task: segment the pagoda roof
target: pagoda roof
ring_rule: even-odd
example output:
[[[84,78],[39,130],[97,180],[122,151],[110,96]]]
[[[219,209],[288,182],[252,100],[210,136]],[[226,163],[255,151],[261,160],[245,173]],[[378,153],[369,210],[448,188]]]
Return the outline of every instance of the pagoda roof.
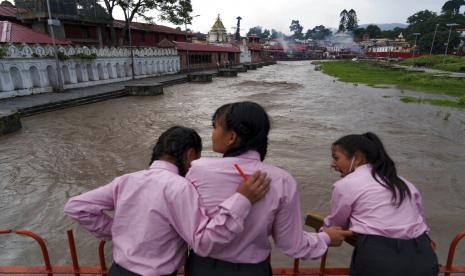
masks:
[[[212,30],[219,29],[225,29],[224,25],[220,18],[220,17],[219,13],[215,23],[214,24],[212,28]]]

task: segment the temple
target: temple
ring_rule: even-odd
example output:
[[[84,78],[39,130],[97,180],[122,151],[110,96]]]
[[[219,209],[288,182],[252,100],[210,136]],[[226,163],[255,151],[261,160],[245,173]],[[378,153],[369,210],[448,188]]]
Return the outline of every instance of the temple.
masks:
[[[207,41],[211,43],[225,43],[229,42],[228,34],[226,28],[225,28],[223,23],[220,18],[220,17],[219,13],[218,16],[207,37]]]

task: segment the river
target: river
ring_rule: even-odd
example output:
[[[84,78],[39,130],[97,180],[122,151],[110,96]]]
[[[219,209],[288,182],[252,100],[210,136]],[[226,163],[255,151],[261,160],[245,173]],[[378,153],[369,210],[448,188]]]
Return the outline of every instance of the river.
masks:
[[[204,139],[204,156],[215,156],[211,149],[211,116],[215,109],[224,103],[244,100],[255,101],[263,105],[272,119],[269,153],[265,161],[290,171],[299,184],[302,214],[310,210],[327,213],[329,209],[330,187],[340,174],[330,170],[330,144],[339,137],[347,134],[371,131],[379,135],[396,163],[400,174],[414,183],[422,193],[424,210],[433,238],[436,242],[440,263],[445,263],[450,242],[459,231],[465,230],[465,110],[454,109],[423,104],[407,104],[400,102],[399,95],[423,95],[391,88],[381,89],[341,82],[314,70],[309,61],[286,62],[241,74],[236,78],[215,78],[212,83],[204,84],[187,83],[166,88],[164,96],[146,97],[126,97],[42,114],[22,119],[23,127],[21,131],[0,138],[0,229],[26,229],[34,231],[46,239],[53,264],[70,263],[65,231],[69,228],[75,229],[80,264],[98,264],[96,240],[63,215],[62,209],[68,198],[107,183],[117,176],[147,167],[152,146],[162,131],[175,124],[196,128]],[[42,259],[37,246],[26,238],[11,236],[0,236],[0,264],[42,264]],[[344,246],[339,249],[331,249],[329,260],[330,265],[348,266],[351,248]],[[291,266],[292,261],[275,251],[272,258],[274,266]],[[456,255],[457,260],[465,260],[465,246],[461,246]],[[303,265],[317,265],[314,261],[305,261]]]

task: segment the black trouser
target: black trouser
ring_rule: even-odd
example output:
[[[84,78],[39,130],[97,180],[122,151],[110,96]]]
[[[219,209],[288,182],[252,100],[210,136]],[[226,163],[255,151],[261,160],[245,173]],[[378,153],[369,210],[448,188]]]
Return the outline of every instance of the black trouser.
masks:
[[[256,264],[238,263],[232,263],[215,259],[208,257],[202,257],[197,255],[191,250],[188,259],[188,276],[234,276],[238,275],[243,276],[271,276],[272,272],[270,263],[266,260],[262,262]]]
[[[417,238],[408,240],[393,239],[380,236],[368,235],[359,235],[357,241],[357,245],[353,252],[351,266],[351,276],[434,276],[438,275],[438,262],[437,257],[431,246],[429,237],[425,234]]]
[[[115,263],[113,263],[107,275],[110,276],[141,276],[138,274],[134,273]],[[175,276],[177,275],[177,271],[173,273],[166,276]]]

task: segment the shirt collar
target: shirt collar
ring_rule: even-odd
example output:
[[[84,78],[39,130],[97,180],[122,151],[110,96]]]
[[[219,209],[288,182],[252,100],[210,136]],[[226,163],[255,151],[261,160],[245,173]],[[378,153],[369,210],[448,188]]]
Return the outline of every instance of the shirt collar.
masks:
[[[156,160],[151,164],[150,169],[160,169],[169,171],[176,174],[179,174],[179,170],[178,170],[177,166],[169,162],[160,160]]]
[[[260,155],[257,151],[253,150],[250,150],[236,157],[241,158],[261,161]]]
[[[354,172],[358,170],[362,171],[363,170],[370,170],[372,169],[372,165],[368,163],[364,164],[360,166],[357,167]]]

